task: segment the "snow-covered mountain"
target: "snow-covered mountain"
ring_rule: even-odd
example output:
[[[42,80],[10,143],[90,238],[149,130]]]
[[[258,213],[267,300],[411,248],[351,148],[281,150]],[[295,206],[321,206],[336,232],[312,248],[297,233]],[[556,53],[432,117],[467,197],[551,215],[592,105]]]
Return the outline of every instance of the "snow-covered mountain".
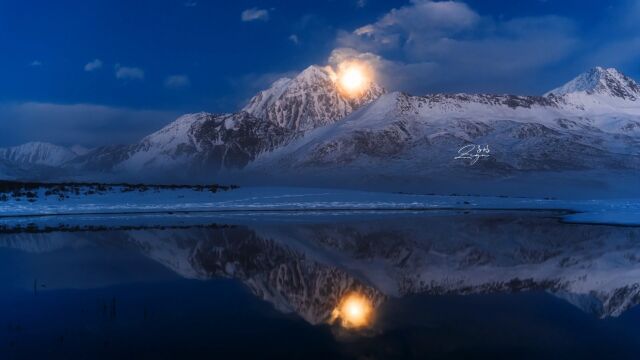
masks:
[[[142,169],[161,169],[177,166],[197,174],[206,169],[206,173],[214,174],[223,169],[241,168],[254,159],[257,154],[271,151],[293,137],[295,133],[286,128],[259,119],[246,112],[217,115],[205,113],[192,114],[183,116],[159,131],[148,136],[129,150],[128,157],[117,165],[116,170],[135,171]]]
[[[555,100],[566,110],[576,114],[585,116],[606,115],[614,118],[616,114],[622,114],[633,115],[637,118],[640,114],[640,85],[632,79],[612,68],[604,69],[600,67],[596,67],[587,72],[580,75],[566,84],[545,94],[545,96]],[[627,126],[636,126],[627,124]]]
[[[56,177],[65,173],[64,167],[81,153],[83,148],[74,146],[74,150],[69,148],[48,143],[40,142],[30,142],[17,146],[5,148],[0,148],[0,179],[9,180],[21,179],[34,180],[47,180]]]
[[[15,165],[27,167],[35,165],[57,167],[75,158],[78,154],[68,148],[48,143],[40,142],[30,142],[18,146],[0,149],[0,158]]]
[[[243,110],[257,117],[294,131],[306,131],[334,123],[348,115],[356,109],[376,99],[384,93],[384,89],[374,83],[360,96],[353,98],[344,95],[339,89],[332,77],[330,69],[317,66],[310,66],[292,79],[287,78],[276,81],[269,89],[262,91],[252,99]]]
[[[580,75],[562,86],[552,90],[545,94],[546,97],[551,95],[560,96],[574,94],[598,95],[607,97],[618,98],[630,101],[635,101],[640,99],[640,86],[632,79],[619,72],[617,69],[611,68],[605,69],[601,67],[596,67]]]
[[[360,96],[352,98],[344,95],[338,91],[335,82],[326,68],[311,66],[292,79],[282,79],[277,81],[268,89],[257,94],[244,109],[238,113],[222,114],[200,113],[184,115],[160,130],[142,139],[139,143],[131,145],[102,147],[80,156],[70,163],[70,167],[82,171],[95,171],[125,174],[155,174],[159,178],[174,178],[174,169],[180,169],[179,176],[201,179],[222,171],[242,169],[259,155],[270,152],[303,135],[308,131],[336,122],[356,109],[369,103],[385,92],[375,83]]]
[[[189,127],[192,135],[159,136],[188,126],[178,126],[182,119],[141,142],[136,154],[118,168],[131,171],[145,165],[170,163],[178,157],[167,158],[165,154],[193,154],[183,157],[185,164],[195,162],[199,168],[210,169],[212,174],[241,169],[239,178],[265,179],[271,177],[276,184],[282,179],[310,178],[315,181],[338,182],[343,178],[375,182],[382,178],[393,183],[410,177],[421,183],[424,179],[456,176],[505,177],[524,172],[550,172],[600,170],[634,170],[640,168],[640,102],[637,83],[613,69],[595,68],[542,97],[503,95],[438,94],[415,96],[397,92],[384,95],[384,91],[375,84],[362,98],[355,100],[342,96],[326,68],[312,66],[292,79],[282,79],[252,99],[242,113],[219,116],[206,127],[197,121]],[[461,148],[468,145],[488,146],[490,153],[471,167],[469,161],[456,159]],[[255,131],[235,130],[245,125]],[[226,135],[219,135],[223,128]]]
[[[449,180],[462,175],[498,178],[525,172],[550,172],[600,170],[640,170],[640,98],[636,97],[639,87],[634,81],[612,69],[605,70],[596,68],[543,97],[503,95],[440,94],[416,96],[396,92],[387,94],[336,123],[317,129],[273,152],[261,154],[246,170],[285,178],[307,174],[309,178],[325,177],[327,181],[367,177],[367,182],[382,179],[400,180],[415,179],[422,182],[426,179],[440,178]],[[489,151],[472,166],[473,160],[456,159],[463,147],[473,144]],[[469,155],[477,155],[477,146]]]
[[[145,174],[146,177],[153,176],[160,181],[174,179],[186,180],[189,176],[199,180],[224,170],[243,168],[259,154],[273,150],[295,136],[295,133],[274,124],[254,117],[246,112],[228,114],[220,114],[200,113],[184,115],[160,130],[146,137],[136,144],[129,145],[101,147],[76,158],[68,165],[80,172],[92,171],[115,174]]]
[[[418,96],[395,92],[387,94],[375,83],[360,97],[354,98],[342,94],[330,69],[313,65],[293,78],[281,79],[254,97],[241,112],[229,114],[198,113],[185,115],[135,144],[101,147],[74,158],[67,152],[49,163],[62,163],[69,176],[93,176],[97,181],[104,178],[164,181],[209,181],[215,176],[216,180],[247,184],[263,182],[326,186],[339,184],[358,187],[364,184],[384,183],[404,186],[410,182],[418,185],[443,183],[446,187],[464,177],[476,184],[512,179],[514,188],[522,188],[521,179],[548,179],[553,175],[564,176],[564,184],[585,178],[584,172],[610,173],[614,171],[629,174],[640,169],[640,85],[614,69],[594,68],[543,96],[528,96],[473,94],[434,94]],[[465,146],[471,159],[457,159]],[[608,186],[593,184],[603,189]]]

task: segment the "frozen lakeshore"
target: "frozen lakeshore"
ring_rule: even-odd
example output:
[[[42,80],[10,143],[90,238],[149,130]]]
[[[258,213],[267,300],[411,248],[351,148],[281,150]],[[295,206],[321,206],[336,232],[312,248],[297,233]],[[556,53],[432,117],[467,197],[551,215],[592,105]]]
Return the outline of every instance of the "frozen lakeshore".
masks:
[[[29,194],[6,193],[0,195],[0,217],[13,217],[80,214],[158,213],[175,212],[213,212],[300,211],[357,210],[361,211],[384,210],[427,210],[450,209],[473,210],[516,210],[520,209],[541,210],[567,210],[563,221],[623,225],[640,225],[640,199],[572,200],[452,195],[448,196],[373,192],[315,188],[275,187],[254,187],[240,188],[217,192],[206,188],[150,188],[142,190],[133,190],[124,186],[111,186],[96,192],[86,185],[79,185],[79,189],[53,194],[45,188],[31,189]]]

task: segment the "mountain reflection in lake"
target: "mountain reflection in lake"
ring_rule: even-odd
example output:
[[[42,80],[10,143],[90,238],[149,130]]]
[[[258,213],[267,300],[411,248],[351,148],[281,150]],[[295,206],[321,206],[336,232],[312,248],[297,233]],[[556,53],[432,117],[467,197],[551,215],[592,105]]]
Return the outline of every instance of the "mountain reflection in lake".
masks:
[[[119,356],[141,358],[244,357],[311,358],[381,358],[555,356],[631,358],[640,348],[640,312],[631,308],[640,301],[640,228],[570,224],[560,223],[558,214],[550,212],[440,212],[365,212],[117,216],[53,218],[4,220],[0,239],[0,324],[8,330],[0,332],[0,353],[15,358],[111,358]]]

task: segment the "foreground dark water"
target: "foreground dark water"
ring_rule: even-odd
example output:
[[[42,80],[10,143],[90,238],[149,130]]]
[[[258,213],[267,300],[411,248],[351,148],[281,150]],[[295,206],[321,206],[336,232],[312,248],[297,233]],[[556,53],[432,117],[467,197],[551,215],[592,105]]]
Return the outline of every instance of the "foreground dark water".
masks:
[[[409,358],[636,358],[640,347],[640,276],[640,228],[563,224],[556,213],[544,212],[372,212],[162,215],[78,217],[4,220],[0,242],[0,359],[82,359],[143,358],[166,359],[233,358],[351,358],[362,359]],[[343,311],[344,300],[355,293],[371,310],[358,327],[349,322],[349,311]]]

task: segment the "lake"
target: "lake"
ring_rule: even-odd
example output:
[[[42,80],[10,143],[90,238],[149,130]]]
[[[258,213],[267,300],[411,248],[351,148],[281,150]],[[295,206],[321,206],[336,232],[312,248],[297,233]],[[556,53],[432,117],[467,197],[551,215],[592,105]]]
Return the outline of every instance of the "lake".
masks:
[[[635,358],[640,348],[640,311],[635,305],[640,302],[640,227],[564,223],[560,211],[300,211],[83,215],[3,218],[0,222],[0,359],[51,359],[150,358],[157,359],[244,358],[366,359],[401,358]]]

